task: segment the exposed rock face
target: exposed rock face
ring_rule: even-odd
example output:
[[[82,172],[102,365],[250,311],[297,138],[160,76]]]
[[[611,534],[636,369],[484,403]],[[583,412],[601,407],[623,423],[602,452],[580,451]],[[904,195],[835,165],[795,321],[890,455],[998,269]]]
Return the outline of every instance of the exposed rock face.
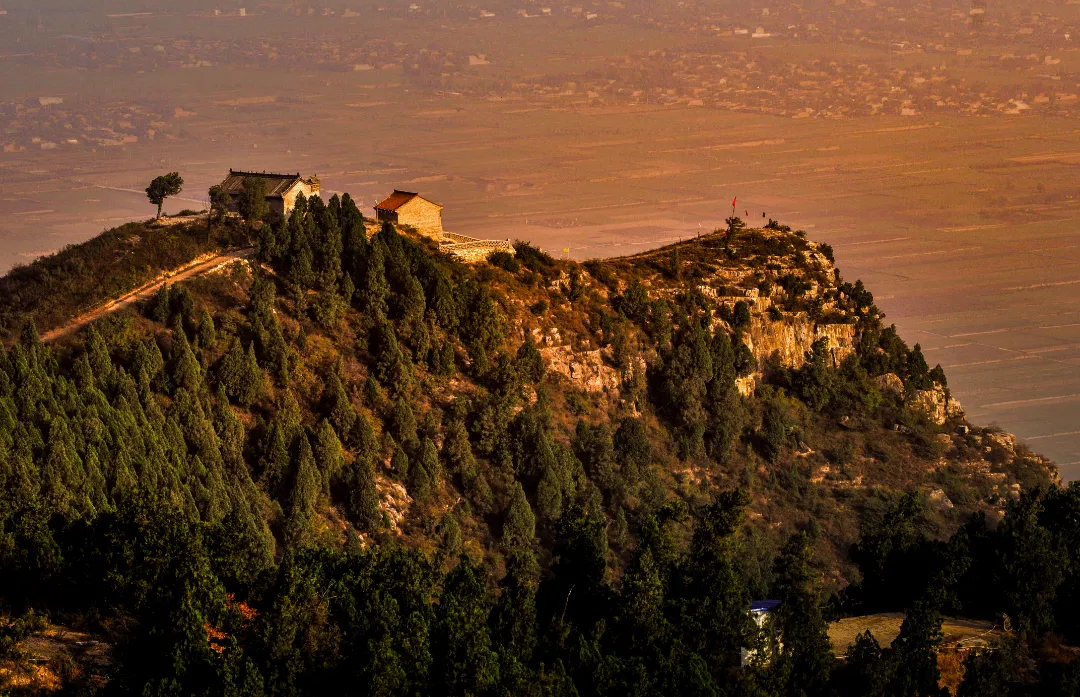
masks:
[[[389,522],[391,530],[396,533],[400,532],[400,527],[410,506],[412,500],[403,485],[384,476],[377,474],[376,487],[380,500],[379,510],[385,514]]]
[[[735,381],[737,389],[742,397],[748,397],[752,395],[756,388],[756,377],[753,375],[742,377],[738,377]]]
[[[607,389],[617,391],[623,382],[623,375],[616,369],[605,363],[601,350],[575,352],[568,346],[556,346],[539,349],[549,370],[563,375],[586,391],[598,392]],[[644,371],[644,363],[637,368]],[[630,372],[636,369],[632,367]]]
[[[878,376],[875,380],[879,388],[884,392],[888,392],[898,396],[902,395],[904,388],[902,380],[895,373],[887,373]]]
[[[959,402],[947,395],[944,388],[939,384],[935,383],[932,389],[915,391],[908,401],[910,408],[924,412],[932,422],[938,425],[944,424],[946,420],[950,418],[963,416],[964,412]]]
[[[744,339],[759,363],[776,353],[785,366],[798,367],[804,364],[806,354],[818,338],[828,339],[832,365],[837,366],[847,356],[854,352],[855,325],[845,324],[816,324],[803,315],[779,321],[760,316],[753,316],[751,326]],[[624,374],[606,363],[601,350],[573,351],[569,345],[556,345],[563,340],[556,327],[545,332],[533,330],[533,334],[538,343],[547,345],[540,349],[549,370],[563,375],[583,389],[589,391],[618,390],[625,380],[646,369],[645,363],[639,359],[639,365],[632,367]],[[753,394],[760,373],[737,379],[737,388],[744,397]]]
[[[785,366],[800,367],[805,361],[805,355],[811,348],[814,341],[820,338],[828,339],[832,363],[836,367],[847,356],[854,352],[855,326],[851,324],[818,324],[812,321],[804,314],[778,321],[761,316],[753,316],[745,341],[759,362],[776,353]]]
[[[932,504],[936,506],[940,510],[946,510],[951,509],[955,506],[949,498],[944,490],[940,488],[935,488],[928,492],[927,497]]]

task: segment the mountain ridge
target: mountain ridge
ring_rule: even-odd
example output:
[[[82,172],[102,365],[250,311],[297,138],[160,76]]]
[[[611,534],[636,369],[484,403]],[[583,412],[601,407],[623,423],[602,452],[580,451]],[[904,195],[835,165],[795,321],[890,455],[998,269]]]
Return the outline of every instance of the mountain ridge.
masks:
[[[569,680],[564,630],[584,642],[599,622],[625,623],[603,608],[640,586],[649,564],[661,564],[670,593],[698,593],[707,579],[728,578],[723,617],[691,655],[708,658],[708,683],[733,679],[732,650],[757,639],[741,622],[743,600],[779,592],[796,563],[804,601],[828,590],[842,612],[907,608],[923,578],[883,602],[867,545],[880,526],[902,520],[907,538],[934,550],[981,520],[995,525],[1029,495],[1056,485],[1055,468],[1006,434],[969,425],[948,394],[946,376],[884,324],[867,288],[842,279],[828,248],[777,222],[752,230],[733,217],[725,230],[630,257],[578,262],[555,259],[525,241],[472,265],[440,253],[431,239],[365,219],[348,196],[302,200],[287,220],[250,224],[239,219],[171,225],[131,224],[0,278],[0,329],[8,338],[0,363],[0,532],[0,573],[5,607],[41,608],[111,632],[120,644],[115,688],[171,679],[154,652],[182,651],[216,679],[330,679],[350,654],[324,635],[288,675],[242,608],[283,623],[294,573],[309,579],[313,612],[348,613],[335,586],[358,582],[370,604],[380,583],[394,585],[420,618],[451,611],[437,589],[494,602],[528,601],[543,620],[545,654],[502,650],[498,672],[481,650],[462,694],[492,691],[491,675],[541,676],[549,687]],[[214,273],[192,277],[45,346],[34,321],[49,329],[176,266],[249,240],[257,251]],[[430,625],[431,652],[445,639],[446,617]],[[321,650],[339,656],[329,673],[311,664]],[[192,579],[200,600],[163,578]],[[523,610],[503,608],[504,634]],[[680,668],[662,679],[693,682]],[[933,574],[937,561],[904,572]]]

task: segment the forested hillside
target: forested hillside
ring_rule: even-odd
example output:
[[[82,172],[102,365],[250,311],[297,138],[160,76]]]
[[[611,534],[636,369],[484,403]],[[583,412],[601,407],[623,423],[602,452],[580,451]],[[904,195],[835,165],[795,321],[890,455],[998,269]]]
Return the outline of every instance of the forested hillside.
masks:
[[[284,222],[130,228],[33,264],[0,281],[0,327],[22,326],[0,356],[0,658],[12,695],[40,689],[13,679],[28,669],[25,641],[49,621],[91,632],[111,647],[109,661],[52,666],[69,694],[222,695],[928,695],[939,693],[934,647],[942,612],[1010,621],[1006,646],[970,659],[962,694],[1074,694],[1080,678],[1063,643],[1080,640],[1074,599],[1080,580],[1080,489],[1059,487],[1054,467],[999,431],[972,427],[949,397],[944,374],[884,324],[867,288],[841,279],[830,250],[779,224],[748,230],[734,217],[726,230],[638,256],[582,264],[554,259],[526,242],[479,265],[463,265],[409,231],[367,222],[348,196],[302,201]],[[55,289],[80,287],[125,261],[123,247],[206,250],[250,239],[257,257],[162,290],[137,310],[112,313],[78,336],[46,346],[36,331],[65,321]],[[901,638],[886,650],[864,636],[839,664],[825,634],[826,618],[882,610],[908,610]],[[752,599],[781,600],[765,633],[749,617]],[[147,259],[134,282],[162,265]]]

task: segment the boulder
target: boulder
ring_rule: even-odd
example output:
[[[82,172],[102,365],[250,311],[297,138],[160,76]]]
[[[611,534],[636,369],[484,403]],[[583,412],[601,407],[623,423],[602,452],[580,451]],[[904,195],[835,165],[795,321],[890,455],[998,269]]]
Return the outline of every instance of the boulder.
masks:
[[[885,393],[891,393],[898,397],[902,396],[904,388],[903,383],[899,377],[893,373],[886,373],[876,378],[875,381],[880,390]]]
[[[963,411],[960,404],[949,396],[940,384],[936,383],[928,390],[918,390],[913,393],[908,400],[907,405],[911,410],[923,412],[935,425],[942,425],[950,418],[963,416]]]

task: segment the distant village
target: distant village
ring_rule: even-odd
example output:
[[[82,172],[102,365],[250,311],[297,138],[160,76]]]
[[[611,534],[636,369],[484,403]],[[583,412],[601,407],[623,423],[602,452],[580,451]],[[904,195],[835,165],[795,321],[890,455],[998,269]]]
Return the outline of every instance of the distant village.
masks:
[[[968,6],[945,9],[926,1],[898,9],[883,3],[838,1],[826,7],[782,4],[721,12],[705,1],[650,6],[645,14],[639,3],[613,1],[560,3],[507,0],[461,3],[414,1],[372,6],[329,6],[324,2],[248,2],[199,11],[197,22],[257,22],[286,17],[331,17],[343,27],[363,27],[374,17],[435,26],[447,21],[490,23],[511,32],[530,27],[626,25],[696,38],[686,49],[635,51],[601,57],[602,67],[550,69],[506,78],[496,46],[467,48],[435,38],[424,42],[368,31],[315,32],[160,39],[137,23],[151,13],[117,14],[110,20],[128,28],[116,36],[55,36],[29,49],[0,53],[0,60],[31,65],[140,73],[174,69],[213,70],[225,65],[235,68],[385,74],[430,97],[512,100],[559,106],[667,105],[760,113],[792,118],[946,115],[969,116],[1080,115],[1080,25],[1076,21],[977,0],[967,0]],[[196,113],[192,104],[104,103],[71,95],[43,94],[16,100],[0,98],[0,151],[104,148],[163,138],[183,140],[185,121]],[[813,47],[825,44],[847,47],[824,58]]]

